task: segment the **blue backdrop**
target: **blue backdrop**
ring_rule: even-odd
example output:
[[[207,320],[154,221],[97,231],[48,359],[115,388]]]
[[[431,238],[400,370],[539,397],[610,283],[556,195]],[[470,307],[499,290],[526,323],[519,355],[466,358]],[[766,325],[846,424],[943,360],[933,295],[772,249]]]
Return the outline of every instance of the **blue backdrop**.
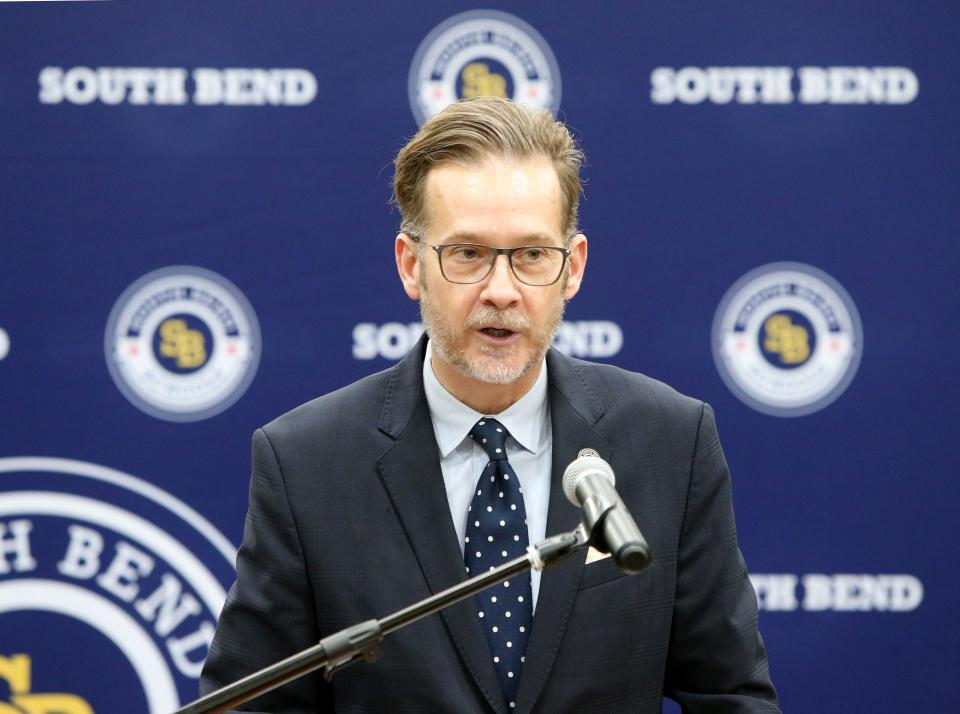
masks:
[[[588,157],[581,225],[592,241],[586,282],[567,312],[558,347],[649,374],[714,405],[732,474],[740,540],[761,601],[761,626],[785,712],[959,711],[956,515],[958,490],[954,457],[958,291],[958,25],[960,9],[945,3],[634,2],[630,3],[500,2],[492,12],[467,3],[206,2],[4,3],[0,12],[0,699],[26,710],[36,694],[59,693],[62,711],[166,711],[191,698],[242,531],[251,431],[275,415],[396,361],[419,333],[417,306],[402,297],[391,255],[399,215],[388,205],[392,156],[435,106],[470,91],[502,91],[556,109],[581,138]]]

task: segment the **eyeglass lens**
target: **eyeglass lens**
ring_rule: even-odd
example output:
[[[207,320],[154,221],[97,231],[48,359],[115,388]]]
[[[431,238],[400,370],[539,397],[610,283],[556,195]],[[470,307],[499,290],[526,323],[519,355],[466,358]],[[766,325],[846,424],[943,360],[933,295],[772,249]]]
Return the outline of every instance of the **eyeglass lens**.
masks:
[[[440,253],[442,269],[446,278],[452,282],[473,283],[484,279],[491,270],[497,254],[495,250],[484,246],[470,245],[451,245],[445,247]],[[557,280],[563,265],[565,256],[562,250],[549,247],[525,247],[514,251],[511,257],[512,268],[518,279],[530,285],[549,285]]]

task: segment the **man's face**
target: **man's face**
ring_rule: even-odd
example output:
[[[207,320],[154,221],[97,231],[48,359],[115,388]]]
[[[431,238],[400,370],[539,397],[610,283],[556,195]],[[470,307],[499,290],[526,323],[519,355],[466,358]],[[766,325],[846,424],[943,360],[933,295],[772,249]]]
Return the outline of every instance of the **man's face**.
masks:
[[[435,250],[422,246],[414,270],[415,289],[404,279],[409,296],[420,301],[421,313],[436,355],[467,377],[491,384],[510,384],[536,369],[549,345],[563,315],[564,302],[578,291],[586,252],[585,237],[577,236],[571,243],[571,261],[560,280],[550,286],[530,286],[520,282],[511,271],[506,256],[499,256],[491,273],[477,284],[452,284],[443,277]],[[427,178],[425,193],[428,226],[421,240],[430,244],[475,243],[500,248],[531,245],[564,246],[560,190],[556,172],[546,159],[516,161],[491,158],[470,166],[445,165],[432,169]]]

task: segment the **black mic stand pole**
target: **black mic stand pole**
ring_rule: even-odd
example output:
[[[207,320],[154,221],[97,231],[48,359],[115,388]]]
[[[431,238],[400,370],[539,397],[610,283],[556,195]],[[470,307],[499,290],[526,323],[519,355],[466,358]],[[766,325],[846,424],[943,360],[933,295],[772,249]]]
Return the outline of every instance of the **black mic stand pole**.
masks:
[[[585,548],[590,535],[582,525],[575,530],[545,539],[527,549],[527,553],[488,571],[449,588],[381,619],[372,619],[347,628],[322,639],[318,644],[267,667],[200,698],[178,710],[173,714],[191,714],[220,713],[315,670],[323,668],[328,682],[336,671],[361,659],[371,662],[378,658],[380,642],[385,635],[514,576],[530,570],[542,570]]]

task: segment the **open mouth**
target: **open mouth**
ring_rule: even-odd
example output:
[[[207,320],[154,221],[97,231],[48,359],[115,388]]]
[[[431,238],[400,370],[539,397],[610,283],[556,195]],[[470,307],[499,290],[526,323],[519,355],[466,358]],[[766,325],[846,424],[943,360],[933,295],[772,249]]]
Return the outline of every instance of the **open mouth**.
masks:
[[[515,333],[511,330],[500,328],[488,327],[486,328],[482,328],[480,331],[488,335],[499,338],[509,337],[511,335]]]

